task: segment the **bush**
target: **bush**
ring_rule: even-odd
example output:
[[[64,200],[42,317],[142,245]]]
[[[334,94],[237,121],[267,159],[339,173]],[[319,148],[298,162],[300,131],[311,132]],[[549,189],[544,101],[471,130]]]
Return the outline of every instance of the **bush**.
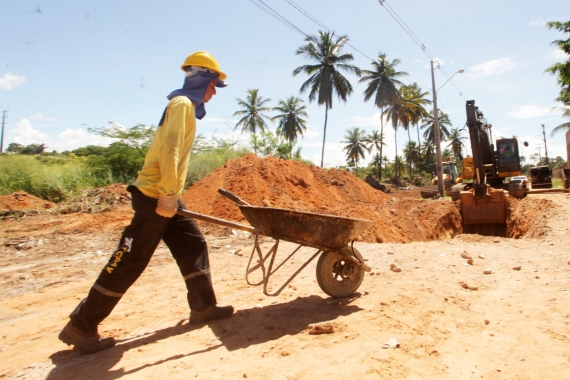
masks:
[[[107,175],[95,175],[89,167],[85,165],[83,160],[61,155],[57,156],[34,156],[14,154],[0,156],[0,195],[6,195],[20,190],[49,201],[56,202],[62,202],[88,188],[104,186],[114,182],[113,178]]]

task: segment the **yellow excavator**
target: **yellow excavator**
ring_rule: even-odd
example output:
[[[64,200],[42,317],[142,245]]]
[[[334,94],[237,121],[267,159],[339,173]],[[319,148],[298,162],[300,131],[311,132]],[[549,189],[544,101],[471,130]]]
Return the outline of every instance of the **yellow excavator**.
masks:
[[[459,190],[459,198],[461,202],[461,209],[464,225],[470,225],[505,224],[507,215],[507,202],[503,190],[504,180],[508,177],[520,175],[521,171],[520,162],[520,157],[518,153],[518,142],[516,138],[501,138],[496,141],[496,150],[492,143],[491,126],[485,119],[483,114],[475,105],[475,100],[468,100],[466,104],[467,122],[473,157],[467,157],[463,163],[463,179],[473,179],[471,184],[464,183],[454,186],[454,190]]]

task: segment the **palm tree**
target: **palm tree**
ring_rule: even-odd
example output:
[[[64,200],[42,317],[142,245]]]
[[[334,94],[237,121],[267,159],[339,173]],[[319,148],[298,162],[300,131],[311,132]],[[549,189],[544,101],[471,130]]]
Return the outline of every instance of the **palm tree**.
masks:
[[[236,123],[236,128],[242,126],[242,132],[247,131],[256,136],[258,129],[264,131],[267,126],[265,120],[270,118],[262,113],[272,110],[264,105],[272,100],[270,99],[265,99],[258,94],[258,89],[251,89],[246,91],[247,95],[246,100],[236,99],[239,106],[240,106],[244,109],[235,112],[232,116],[244,116]],[[257,150],[255,152],[257,155]]]
[[[466,140],[468,138],[462,136],[458,128],[452,128],[448,139],[446,140],[450,142],[446,147],[450,148],[457,160],[460,161],[463,159],[462,150],[465,145],[462,140]]]
[[[430,100],[425,98],[429,93],[429,91],[422,92],[422,90],[416,82],[411,85],[403,86],[400,88],[402,96],[405,100],[411,115],[411,124],[417,126],[421,119],[425,118],[428,114],[423,105],[432,104]],[[410,132],[410,125],[405,126],[403,127],[407,130],[409,142],[411,141]],[[410,179],[412,176],[412,167],[410,164],[409,171]],[[418,143],[417,147],[419,150],[419,128],[417,129],[418,137]]]
[[[399,177],[405,174],[405,164],[402,158],[401,157],[396,155],[395,157],[394,164],[395,171],[394,174],[395,177]]]
[[[377,151],[372,157],[372,159],[369,164],[371,166],[373,166],[377,168],[381,165],[382,161],[380,154]]]
[[[403,153],[403,157],[405,161],[408,165],[410,169],[410,174],[412,166],[417,166],[419,156],[418,154],[418,150],[417,143],[412,141],[409,141],[404,149]],[[410,177],[411,179],[411,174]]]
[[[397,72],[394,67],[402,61],[395,59],[390,62],[384,54],[380,52],[376,61],[371,62],[374,70],[362,70],[362,77],[358,83],[367,83],[367,87],[364,92],[365,102],[374,96],[374,105],[380,109],[380,117],[381,125],[380,136],[383,136],[383,121],[384,107],[394,103],[397,98],[398,87],[403,84],[397,78],[409,75],[405,72]],[[381,171],[382,165],[380,161],[378,175],[378,179],[381,180]],[[380,145],[380,157],[382,161],[382,145]]]
[[[305,38],[306,45],[299,48],[295,54],[304,56],[317,63],[310,65],[304,65],[296,68],[293,72],[293,77],[302,72],[309,75],[309,79],[302,84],[300,91],[302,93],[310,88],[309,101],[311,102],[316,99],[319,105],[325,104],[325,118],[323,136],[323,142],[321,160],[321,167],[323,167],[324,161],[324,152],[326,137],[326,132],[328,113],[328,109],[332,107],[333,94],[336,93],[339,99],[346,102],[347,98],[353,91],[351,84],[339,71],[339,69],[348,72],[352,72],[360,76],[360,69],[355,66],[348,63],[354,59],[351,53],[340,54],[344,46],[349,40],[346,35],[336,37],[334,33],[319,31],[317,36],[309,36]]]
[[[558,132],[570,130],[570,122],[566,122],[554,128],[551,132],[551,137],[558,133]],[[563,117],[570,117],[570,107],[556,107],[556,109],[564,111],[563,112]]]
[[[348,144],[343,148],[346,152],[347,161],[351,161],[355,163],[356,174],[357,176],[358,163],[362,157],[363,160],[365,154],[364,152],[369,150],[366,144],[369,142],[366,135],[365,131],[358,128],[359,127],[355,127],[347,130],[345,136],[345,141],[340,142],[343,143]]]
[[[306,132],[306,120],[302,119],[302,117],[308,117],[306,110],[306,106],[301,104],[303,100],[297,97],[291,96],[284,101],[279,99],[279,105],[271,109],[281,113],[271,118],[272,121],[277,120],[279,121],[276,131],[277,135],[282,137],[288,141],[293,142],[297,140],[298,135],[303,136],[303,133]]]
[[[368,149],[370,152],[374,148],[376,149],[378,157],[378,161],[376,165],[378,174],[378,180],[380,180],[382,162],[381,158],[382,150],[383,146],[388,146],[384,141],[384,134],[379,132],[378,130],[375,130],[367,136],[369,142]]]
[[[427,168],[428,172],[432,173],[431,167],[430,167],[434,157],[435,153],[435,145],[433,141],[429,140],[425,140],[421,145],[421,151],[426,158],[427,164]]]
[[[392,121],[392,125],[395,131],[395,154],[397,157],[397,133],[398,125],[400,125],[407,130],[410,124],[415,119],[415,104],[411,101],[407,95],[405,86],[402,86],[397,93],[397,97],[395,102],[389,105],[382,115],[386,115],[386,119]],[[395,176],[399,175],[400,171],[398,167],[399,161],[395,159]]]
[[[435,130],[434,123],[435,123],[432,110],[422,121],[425,123],[421,125],[420,129],[426,129],[423,135],[426,140],[430,140],[435,145]],[[438,118],[440,129],[440,141],[448,140],[450,133],[446,127],[447,126],[452,126],[451,122],[448,115],[440,110],[438,110]]]

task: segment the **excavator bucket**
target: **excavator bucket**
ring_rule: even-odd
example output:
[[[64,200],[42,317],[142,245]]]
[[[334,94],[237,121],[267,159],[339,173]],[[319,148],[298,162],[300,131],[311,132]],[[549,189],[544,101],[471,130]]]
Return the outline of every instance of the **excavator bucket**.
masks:
[[[506,224],[507,204],[503,190],[496,189],[489,187],[486,195],[482,197],[475,196],[474,189],[460,192],[461,209],[464,225],[481,224]]]

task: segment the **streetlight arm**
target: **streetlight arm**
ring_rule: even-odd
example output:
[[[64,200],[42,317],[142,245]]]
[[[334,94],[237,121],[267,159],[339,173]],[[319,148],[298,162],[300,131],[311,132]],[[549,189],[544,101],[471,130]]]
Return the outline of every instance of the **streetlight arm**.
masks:
[[[437,88],[437,92],[443,87],[458,73],[463,73],[464,71],[464,69],[461,69],[459,70],[452,75],[447,81],[443,83],[444,84],[440,86],[438,90]]]

